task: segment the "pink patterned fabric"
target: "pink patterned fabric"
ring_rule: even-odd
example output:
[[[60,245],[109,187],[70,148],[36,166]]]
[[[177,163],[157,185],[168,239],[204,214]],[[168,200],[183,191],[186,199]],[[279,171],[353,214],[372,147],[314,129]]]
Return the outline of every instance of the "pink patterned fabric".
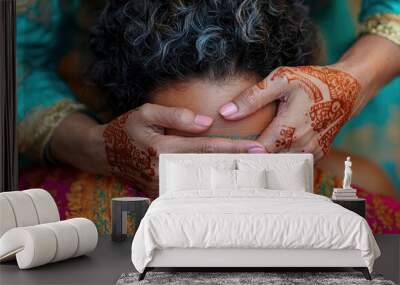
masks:
[[[357,195],[361,198],[366,199],[366,218],[374,234],[400,234],[400,201],[395,199],[395,198],[382,195],[374,194],[365,191],[355,186],[358,191]]]

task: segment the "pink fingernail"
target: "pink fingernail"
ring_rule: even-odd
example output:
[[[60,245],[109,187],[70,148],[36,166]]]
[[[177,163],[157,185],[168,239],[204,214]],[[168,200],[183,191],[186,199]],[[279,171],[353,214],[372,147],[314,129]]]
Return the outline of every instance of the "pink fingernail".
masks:
[[[234,103],[230,102],[231,103],[225,104],[225,105],[221,107],[220,112],[221,115],[225,117],[228,116],[229,116],[237,112],[238,112],[238,108]]]
[[[213,119],[210,117],[202,115],[196,115],[195,120],[194,118],[194,123],[198,125],[207,127],[211,125],[213,123]]]
[[[248,148],[248,153],[266,153],[265,149],[261,147],[255,146],[257,147],[251,147],[249,150]]]

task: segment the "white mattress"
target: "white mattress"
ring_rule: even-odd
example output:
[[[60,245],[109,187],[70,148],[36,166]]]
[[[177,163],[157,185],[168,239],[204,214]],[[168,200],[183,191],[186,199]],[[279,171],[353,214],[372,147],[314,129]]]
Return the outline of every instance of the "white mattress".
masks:
[[[166,193],[154,201],[143,219],[134,238],[132,246],[132,261],[137,271],[142,272],[153,258],[156,249],[180,248],[197,248],[201,249],[212,248],[283,249],[334,249],[359,250],[367,267],[372,271],[374,261],[380,254],[378,246],[366,221],[358,215],[332,202],[326,197],[305,192],[293,191],[281,191],[261,189],[248,189],[239,191],[224,191],[207,196],[203,191],[201,197],[196,190],[190,191]]]

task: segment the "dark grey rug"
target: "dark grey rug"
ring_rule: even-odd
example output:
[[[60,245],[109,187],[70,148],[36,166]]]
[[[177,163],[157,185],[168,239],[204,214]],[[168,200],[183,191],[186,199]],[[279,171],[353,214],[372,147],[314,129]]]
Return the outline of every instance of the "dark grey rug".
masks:
[[[139,285],[151,284],[164,285],[162,284],[181,285],[191,284],[236,285],[257,284],[278,285],[316,284],[339,285],[359,285],[357,284],[396,285],[392,281],[384,280],[382,276],[378,275],[372,275],[373,281],[366,280],[361,273],[357,272],[148,272],[144,280],[138,282],[138,273],[132,273],[122,274],[116,285],[126,285],[141,284]]]

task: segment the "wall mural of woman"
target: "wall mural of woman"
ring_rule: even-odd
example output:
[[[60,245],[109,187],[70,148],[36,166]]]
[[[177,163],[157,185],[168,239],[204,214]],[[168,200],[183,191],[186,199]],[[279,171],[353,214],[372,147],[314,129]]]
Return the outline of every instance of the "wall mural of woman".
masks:
[[[109,206],[111,197],[145,195],[153,198],[157,197],[157,154],[164,152],[243,152],[254,153],[270,151],[312,152],[320,160],[315,170],[315,192],[329,197],[333,188],[342,185],[343,160],[352,148],[362,148],[373,143],[347,139],[355,132],[353,121],[365,117],[360,127],[370,124],[364,113],[353,114],[367,102],[358,99],[366,86],[365,80],[340,66],[315,66],[336,61],[355,39],[352,20],[346,1],[324,1],[323,7],[306,6],[298,1],[230,1],[225,6],[218,1],[201,1],[197,8],[191,1],[111,1],[105,7],[97,1],[49,1],[31,0],[19,8],[17,21],[18,115],[19,148],[21,160],[20,188],[42,187],[50,191],[57,201],[62,217],[85,216],[94,220],[101,232],[110,232],[110,211]],[[353,186],[359,189],[359,196],[367,198],[367,218],[375,232],[400,233],[400,204],[396,199],[398,184],[391,169],[384,168],[363,152],[351,152],[354,169]],[[379,16],[381,25],[396,26],[399,20],[400,6],[380,7],[378,1],[363,1],[363,19],[380,12],[394,14],[388,21]],[[395,54],[398,48],[389,35],[362,37],[362,49],[378,41],[381,48]],[[279,96],[260,102],[260,98],[275,88],[275,93],[289,86],[297,91],[296,96]],[[264,131],[286,112],[292,123],[280,124],[273,136],[265,135]],[[367,107],[382,105],[387,95],[378,95]],[[336,25],[325,24],[325,19],[332,19],[341,14],[344,22]],[[243,97],[258,105],[245,109]],[[319,34],[309,16],[308,8],[320,30]],[[395,91],[398,79],[385,88]],[[92,31],[91,43],[93,54],[89,49],[89,30]],[[388,78],[381,78],[378,85],[387,84]],[[304,113],[310,114],[306,120],[297,118]],[[350,117],[354,117],[343,128],[348,132],[339,131]],[[397,74],[394,67],[384,74]],[[332,141],[338,133],[333,149],[329,151]],[[335,35],[337,40],[331,41],[328,35]],[[297,112],[285,111],[284,105]],[[311,121],[309,128],[303,122]],[[398,97],[392,108],[399,104]],[[308,109],[300,112],[301,106]],[[389,117],[388,124],[394,124]],[[39,167],[38,162],[46,164]]]

